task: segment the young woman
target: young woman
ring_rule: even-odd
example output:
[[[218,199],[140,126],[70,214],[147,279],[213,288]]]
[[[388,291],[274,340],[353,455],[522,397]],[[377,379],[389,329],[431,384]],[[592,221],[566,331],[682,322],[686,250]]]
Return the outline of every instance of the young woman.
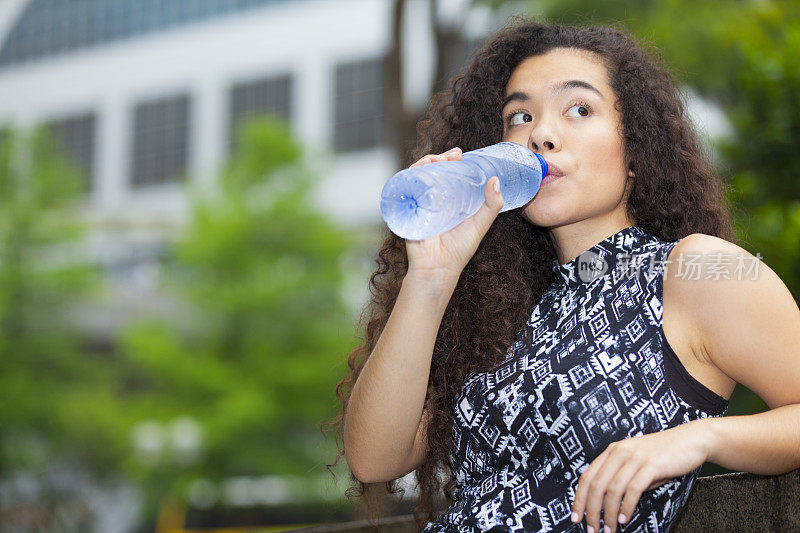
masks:
[[[343,444],[347,462],[363,494],[368,484],[384,482],[391,493],[395,480],[415,470],[419,485],[418,526],[425,531],[668,531],[677,519],[703,462],[710,461],[732,470],[774,475],[800,467],[800,313],[786,286],[765,264],[735,244],[724,186],[700,148],[671,79],[630,36],[616,29],[551,26],[520,17],[488,41],[447,92],[432,98],[415,157],[425,154],[413,166],[446,159],[459,160],[462,152],[503,141],[519,143],[547,159],[550,172],[535,197],[524,207],[499,214],[503,201],[492,178],[485,187],[485,203],[476,214],[448,232],[422,241],[406,241],[387,231],[372,279],[372,299],[365,311],[365,342],[349,355],[351,374],[339,383]],[[759,395],[772,410],[756,415],[721,418],[737,381]],[[442,490],[450,507],[435,517],[434,496]]]

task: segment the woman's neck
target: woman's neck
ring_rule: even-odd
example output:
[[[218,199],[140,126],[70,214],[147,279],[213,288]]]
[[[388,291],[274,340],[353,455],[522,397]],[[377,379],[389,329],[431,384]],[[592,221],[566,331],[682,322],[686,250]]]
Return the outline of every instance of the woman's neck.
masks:
[[[636,224],[625,217],[618,217],[612,218],[606,217],[599,220],[594,218],[550,228],[550,236],[555,248],[560,264],[564,264],[577,257],[582,253],[598,243],[620,231]]]

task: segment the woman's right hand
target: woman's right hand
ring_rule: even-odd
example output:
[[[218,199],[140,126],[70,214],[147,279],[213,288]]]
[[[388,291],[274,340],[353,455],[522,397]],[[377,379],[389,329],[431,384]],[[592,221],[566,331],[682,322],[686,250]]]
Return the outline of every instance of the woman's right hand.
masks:
[[[503,206],[503,200],[500,192],[494,189],[495,182],[499,185],[498,177],[491,177],[484,188],[485,201],[476,213],[448,231],[420,240],[405,240],[409,264],[408,274],[424,277],[430,279],[458,279],[463,269],[474,254],[479,244]],[[408,168],[420,166],[433,162],[451,160],[461,160],[461,150],[457,147],[439,155],[429,154],[423,157]]]

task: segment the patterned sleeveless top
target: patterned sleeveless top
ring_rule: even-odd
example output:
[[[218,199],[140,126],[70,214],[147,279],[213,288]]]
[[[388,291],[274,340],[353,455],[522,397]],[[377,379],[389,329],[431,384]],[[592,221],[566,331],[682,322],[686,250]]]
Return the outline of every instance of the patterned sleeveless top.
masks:
[[[538,532],[587,531],[585,518],[576,525],[569,520],[580,473],[613,442],[668,429],[696,419],[723,416],[729,402],[692,378],[666,341],[662,327],[663,275],[669,254],[677,242],[662,241],[635,225],[619,231],[563,265],[552,262],[558,280],[547,289],[502,364],[493,371],[469,374],[454,404],[454,430],[456,450],[448,458],[457,482],[454,503],[434,522],[429,522],[422,532]],[[643,493],[627,524],[617,526],[620,532],[668,532],[684,506],[701,467]]]

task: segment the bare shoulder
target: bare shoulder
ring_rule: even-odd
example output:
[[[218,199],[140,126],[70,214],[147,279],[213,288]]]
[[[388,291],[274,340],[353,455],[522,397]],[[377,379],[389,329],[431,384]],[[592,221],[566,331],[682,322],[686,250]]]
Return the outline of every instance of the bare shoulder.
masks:
[[[694,233],[681,238],[665,258],[664,283],[673,294],[690,297],[699,283],[718,276],[723,279],[726,273],[723,268],[716,266],[726,262],[733,267],[740,258],[753,257],[750,253],[736,244],[712,235],[700,233]]]
[[[669,283],[673,291],[696,291],[701,284],[708,290],[727,288],[737,285],[737,281],[741,282],[757,277],[757,273],[767,267],[760,260],[760,255],[755,256],[741,246],[716,236],[700,233],[693,233],[681,239],[670,251],[665,270],[665,284]]]
[[[741,297],[749,295],[752,300],[762,291],[774,292],[778,285],[783,285],[778,276],[762,262],[760,255],[754,255],[737,244],[715,236],[701,233],[694,233],[683,238],[674,246],[666,260],[664,279],[665,293],[669,291],[682,312],[699,320],[713,304],[714,309],[732,312],[738,307],[725,309],[724,305],[736,302],[741,303]]]
[[[726,252],[741,253],[753,256],[748,251],[736,244],[716,236],[700,233],[693,233],[679,240],[673,250],[673,254],[676,251],[686,253],[697,253],[703,255],[707,255],[716,252]]]

